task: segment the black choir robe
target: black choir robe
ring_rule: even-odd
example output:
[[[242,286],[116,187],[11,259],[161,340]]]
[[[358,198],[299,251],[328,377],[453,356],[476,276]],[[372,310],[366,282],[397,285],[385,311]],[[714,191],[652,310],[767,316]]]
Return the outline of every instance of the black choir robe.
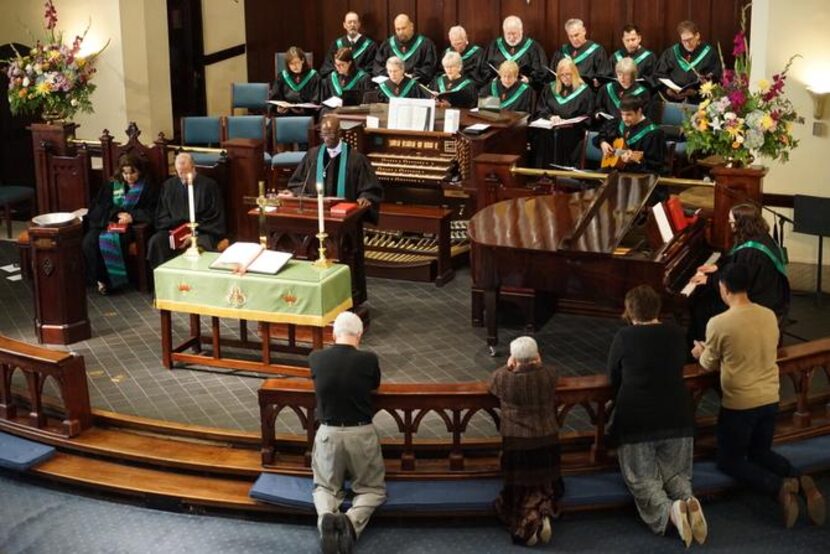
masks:
[[[353,65],[367,73],[371,74],[375,57],[377,52],[377,45],[373,40],[366,36],[361,34],[353,44],[347,35],[342,36],[333,41],[329,47],[319,71],[322,78],[326,77],[334,71],[334,56],[339,48],[346,47],[352,48]]]
[[[113,183],[110,182],[100,187],[86,217],[88,228],[82,242],[82,248],[85,260],[86,280],[88,285],[93,285],[99,281],[109,284],[105,265],[100,250],[98,239],[99,235],[106,230],[110,223],[117,223],[119,213],[126,212],[130,214],[133,220],[126,232],[119,235],[123,255],[127,251],[127,247],[134,241],[133,224],[153,224],[159,195],[158,188],[146,180],[138,201],[132,208],[116,206],[113,202]],[[125,195],[131,187],[125,184]]]
[[[530,112],[532,107],[533,93],[531,86],[518,80],[508,89],[504,87],[499,78],[495,78],[488,84],[482,87],[479,92],[479,97],[485,97],[494,96],[499,98],[500,102],[500,109],[507,110],[525,112]]]
[[[633,96],[639,99],[642,103],[644,114],[651,114],[651,96],[646,86],[636,82],[626,90],[618,81],[611,81],[601,86],[596,96],[595,111],[595,120],[597,128],[602,128],[607,120],[598,114],[601,113],[607,114],[612,116],[616,119],[620,118],[619,110],[622,98],[626,96]]]
[[[550,168],[550,164],[565,165],[575,165],[579,152],[579,146],[590,123],[594,110],[594,95],[589,85],[585,83],[576,88],[564,86],[561,93],[556,93],[556,83],[552,82],[544,87],[534,115],[532,119],[548,119],[553,116],[558,116],[564,119],[568,119],[580,116],[589,116],[586,121],[578,124],[554,128],[550,130],[534,128],[528,128],[531,151],[531,159],[534,166],[541,168]]]
[[[416,34],[408,42],[400,42],[394,35],[390,37],[378,47],[375,59],[373,76],[386,75],[386,62],[390,57],[397,56],[403,60],[406,73],[423,84],[428,84],[432,79],[438,66],[436,48],[432,40],[423,35]]]
[[[342,97],[343,92],[350,91],[356,91],[361,98],[366,91],[371,89],[372,82],[369,74],[359,68],[357,71],[353,71],[347,75],[342,75],[336,72],[332,72],[321,81],[321,87],[320,102],[324,101],[333,96]],[[324,114],[333,110],[324,105],[320,113]]]
[[[661,54],[655,69],[653,78],[660,90],[665,90],[665,86],[658,83],[658,79],[667,78],[682,87],[697,81],[699,74],[716,82],[720,81],[722,74],[722,68],[717,48],[703,42],[692,52],[688,52],[680,43],[676,43]],[[700,98],[696,96],[689,99],[696,101]]]
[[[640,46],[635,52],[630,53],[624,48],[617,50],[609,58],[609,66],[606,74],[614,77],[616,64],[624,58],[629,57],[636,63],[638,72],[637,77],[643,79],[643,85],[654,88],[653,76],[657,63],[657,57],[655,53]]]
[[[605,125],[594,139],[594,145],[599,148],[603,141],[613,145],[614,140],[620,137],[624,139],[626,149],[643,152],[643,160],[639,163],[629,163],[625,168],[625,172],[636,173],[649,173],[662,174],[665,168],[666,160],[666,150],[665,137],[662,130],[646,117],[642,121],[630,127],[626,127],[621,120],[614,120]]]
[[[292,103],[314,103],[316,104],[320,102],[320,85],[321,79],[319,74],[315,69],[310,69],[303,73],[297,74],[285,69],[278,74],[271,91],[270,100],[280,100]]]
[[[390,98],[394,97],[409,98],[426,98],[431,97],[419,84],[416,80],[405,76],[397,86],[391,80],[388,80],[378,86],[378,102],[383,103],[388,103]]]
[[[438,93],[452,92],[456,97],[455,102],[451,102],[452,108],[472,108],[476,106],[478,90],[475,81],[471,76],[463,74],[456,80],[450,81],[445,73],[436,77],[431,84],[430,89]]]
[[[543,48],[530,37],[525,37],[515,46],[509,46],[503,37],[498,37],[487,47],[481,67],[481,82],[487,84],[491,78],[498,76],[496,72],[502,63],[509,58],[516,62],[519,67],[520,74],[528,77],[532,85],[538,89],[542,85],[553,77],[545,68],[547,64],[547,57]]]
[[[552,54],[550,66],[553,71],[556,71],[557,66],[560,61],[565,58],[571,58],[574,62],[583,80],[593,87],[593,79],[602,76],[608,76],[608,57],[604,48],[600,45],[588,39],[580,48],[576,49],[569,43],[563,45]]]
[[[690,344],[695,340],[705,340],[706,326],[710,318],[723,312],[727,309],[720,296],[718,287],[719,273],[720,269],[730,263],[740,263],[748,267],[750,280],[747,292],[751,301],[771,309],[781,322],[787,314],[790,304],[790,286],[787,276],[777,269],[775,264],[765,252],[755,248],[743,248],[721,257],[717,263],[719,270],[708,275],[706,284],[697,287],[690,300],[691,318],[688,335]],[[781,260],[780,248],[769,235],[765,234],[751,239],[762,244]]]
[[[169,248],[169,231],[189,221],[189,212],[187,186],[176,175],[163,183],[154,220],[155,232],[149,240],[147,259],[153,269],[178,254]],[[212,178],[196,173],[194,179],[194,192],[195,218],[197,225],[197,243],[203,249],[212,250],[226,234],[224,200],[217,184]]]
[[[372,167],[365,156],[352,148],[349,148],[345,180],[345,198],[349,201],[355,201],[359,198],[367,198],[371,203],[371,208],[366,213],[365,219],[371,223],[376,224],[378,220],[379,205],[383,197],[383,188],[379,183]],[[331,159],[325,145],[320,145],[309,150],[289,180],[288,187],[295,196],[316,196],[317,161],[320,148],[324,148],[323,161],[325,170],[324,185],[324,196],[337,196],[337,180],[343,155],[338,155]]]
[[[486,73],[482,68],[485,51],[480,46],[472,44],[468,44],[464,51],[459,53],[462,59],[463,68],[461,72],[463,76],[471,78],[478,87],[484,81]],[[448,53],[454,51],[451,47],[447,47],[441,58]]]

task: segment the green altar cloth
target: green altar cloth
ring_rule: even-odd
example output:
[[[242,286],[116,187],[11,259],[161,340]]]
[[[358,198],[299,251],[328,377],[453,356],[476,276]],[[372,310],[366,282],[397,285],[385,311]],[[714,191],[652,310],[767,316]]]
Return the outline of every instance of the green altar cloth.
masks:
[[[219,253],[205,252],[196,261],[179,256],[154,269],[155,289],[155,307],[161,310],[274,323],[287,323],[322,327],[333,321],[338,314],[352,307],[351,277],[348,265],[335,264],[323,269],[315,267],[311,262],[291,260],[275,276],[250,273],[239,275],[228,271],[209,269],[209,265],[218,257]]]

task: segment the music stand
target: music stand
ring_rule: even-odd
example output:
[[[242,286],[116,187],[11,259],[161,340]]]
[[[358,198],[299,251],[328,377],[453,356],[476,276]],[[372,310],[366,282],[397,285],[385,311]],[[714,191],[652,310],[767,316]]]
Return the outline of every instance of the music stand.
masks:
[[[816,304],[821,306],[822,294],[823,236],[830,236],[830,198],[802,195],[794,195],[794,216],[793,231],[800,233],[819,236],[816,281]]]

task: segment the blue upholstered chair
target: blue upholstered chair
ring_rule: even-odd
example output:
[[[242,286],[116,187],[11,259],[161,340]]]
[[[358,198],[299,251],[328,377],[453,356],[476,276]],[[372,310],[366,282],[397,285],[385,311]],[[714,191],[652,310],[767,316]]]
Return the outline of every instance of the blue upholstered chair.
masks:
[[[593,144],[593,139],[599,134],[595,131],[587,131],[583,142],[582,153],[580,159],[580,167],[583,169],[599,167],[602,157],[602,150]]]
[[[195,146],[216,148],[220,147],[222,139],[222,121],[220,117],[208,116],[192,116],[181,118],[181,129],[182,145],[187,146]],[[221,154],[193,152],[192,157],[196,165],[209,166],[215,165],[221,157]]]
[[[272,119],[274,142],[273,154],[271,160],[272,173],[278,182],[274,184],[279,185],[279,181],[287,181],[294,169],[300,164],[308,148],[309,132],[314,120],[309,116],[286,116]]]
[[[231,115],[234,115],[234,110],[238,108],[247,109],[249,113],[264,114],[268,111],[269,83],[232,83],[231,98],[232,98]]]
[[[226,139],[241,138],[257,139],[262,140],[266,150],[264,156],[265,163],[271,164],[271,156],[268,152],[270,145],[268,142],[268,119],[263,115],[246,115],[242,116],[229,116],[225,118],[225,123]]]
[[[279,74],[283,70],[286,68],[285,59],[285,52],[276,52],[275,55],[275,76]],[[307,65],[308,67],[313,68],[314,67],[313,54],[314,53],[306,51],[305,54]]]
[[[687,121],[696,110],[698,106],[694,104],[667,102],[662,102],[660,112],[660,118],[659,122],[662,129],[668,138],[675,140],[682,138],[682,126],[683,122]]]

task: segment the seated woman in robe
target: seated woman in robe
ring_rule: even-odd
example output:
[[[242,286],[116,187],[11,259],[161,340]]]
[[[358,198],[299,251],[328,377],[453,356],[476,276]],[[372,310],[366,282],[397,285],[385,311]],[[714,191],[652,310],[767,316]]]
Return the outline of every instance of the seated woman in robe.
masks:
[[[321,102],[333,97],[343,99],[345,93],[356,96],[358,103],[362,100],[363,94],[369,87],[371,83],[369,74],[356,66],[354,62],[352,49],[348,47],[342,47],[337,50],[333,56],[334,70],[321,83]],[[322,113],[327,113],[333,109],[324,105]]]
[[[386,60],[386,71],[388,76],[388,80],[379,85],[378,102],[388,103],[390,98],[427,98],[428,94],[419,84],[418,81],[405,74],[405,66],[403,61],[397,56],[392,56]]]
[[[477,97],[477,90],[475,82],[472,77],[466,77],[462,75],[463,63],[461,55],[454,51],[448,51],[443,57],[441,62],[445,72],[434,79],[431,86],[431,90],[440,94],[448,93],[447,97],[439,96],[437,99],[439,106],[457,108],[471,108],[476,105]]]
[[[128,283],[125,261],[125,255],[129,246],[135,239],[133,225],[139,223],[152,224],[158,198],[158,190],[147,178],[143,163],[139,158],[127,155],[119,159],[117,172],[112,177],[110,182],[101,187],[92,203],[87,216],[88,230],[82,241],[82,249],[84,254],[86,281],[89,286],[97,285],[98,291],[102,294],[121,288]]]
[[[305,103],[320,104],[320,77],[315,69],[308,67],[304,51],[300,48],[291,46],[286,52],[285,57],[286,68],[280,72],[274,82],[269,99],[287,102],[292,104]],[[295,108],[277,107],[277,113],[283,115],[289,114],[298,115],[314,115],[315,111],[301,108]]]
[[[617,80],[608,82],[600,88],[597,94],[595,108],[595,124],[597,128],[601,127],[609,120],[608,115],[615,119],[620,119],[619,111],[623,96],[632,96],[640,99],[645,113],[650,117],[652,113],[651,104],[651,96],[646,86],[637,82],[638,70],[636,62],[628,56],[615,63],[615,69]]]
[[[583,82],[578,69],[571,59],[563,58],[557,65],[557,79],[544,87],[533,119],[546,119],[557,125],[561,121],[587,115],[585,120],[579,123],[557,126],[550,130],[535,128],[529,129],[533,165],[540,168],[550,168],[551,164],[573,166],[578,156],[579,146],[590,123],[594,108],[594,95],[589,85]]]
[[[698,285],[691,299],[691,319],[689,333],[689,340],[704,340],[706,325],[710,318],[726,310],[726,305],[722,302],[718,289],[718,269],[730,263],[740,263],[750,269],[750,279],[747,291],[751,301],[771,309],[777,315],[780,326],[786,318],[790,303],[790,287],[786,271],[786,262],[779,246],[769,234],[769,226],[762,216],[760,207],[754,204],[745,203],[733,206],[729,213],[729,221],[734,237],[733,246],[727,255],[721,257],[716,264],[701,266],[691,280]]]
[[[524,112],[530,112],[533,104],[533,92],[531,86],[519,79],[519,67],[515,62],[507,60],[503,62],[498,69],[499,74],[490,83],[483,86],[479,92],[479,97],[498,97],[500,109]]]

